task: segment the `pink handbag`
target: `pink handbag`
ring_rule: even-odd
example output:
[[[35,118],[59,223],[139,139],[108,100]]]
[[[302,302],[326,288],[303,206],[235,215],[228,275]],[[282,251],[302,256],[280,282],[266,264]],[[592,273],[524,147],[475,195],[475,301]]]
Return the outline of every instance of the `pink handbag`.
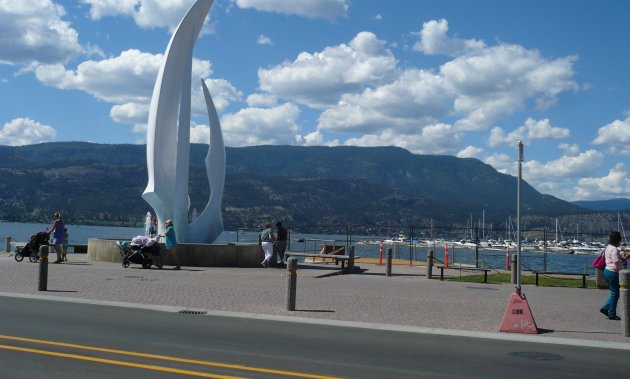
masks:
[[[602,270],[604,270],[606,266],[606,263],[603,252],[602,254],[595,258],[591,265],[597,269]]]

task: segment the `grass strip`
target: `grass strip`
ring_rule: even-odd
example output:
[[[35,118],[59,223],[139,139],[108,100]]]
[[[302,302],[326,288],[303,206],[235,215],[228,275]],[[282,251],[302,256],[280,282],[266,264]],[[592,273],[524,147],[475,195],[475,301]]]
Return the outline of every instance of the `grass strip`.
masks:
[[[556,277],[541,274],[539,277],[539,286],[548,287],[582,288],[582,278],[572,277]],[[448,276],[444,276],[444,280],[463,282],[482,283],[484,278],[482,274],[469,274],[471,275]],[[487,277],[487,283],[494,284],[511,283],[511,273],[489,273]],[[521,285],[535,285],[535,275],[521,275]],[[586,278],[586,288],[596,289],[597,288],[595,280]],[[439,280],[439,275],[432,278]]]

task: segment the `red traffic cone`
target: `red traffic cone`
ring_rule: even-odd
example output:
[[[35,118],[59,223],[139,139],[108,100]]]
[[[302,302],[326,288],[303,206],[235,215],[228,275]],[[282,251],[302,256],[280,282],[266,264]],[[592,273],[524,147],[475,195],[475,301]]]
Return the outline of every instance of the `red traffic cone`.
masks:
[[[500,332],[531,334],[538,334],[538,330],[525,295],[521,293],[517,289],[517,292],[512,294],[505,312],[503,318],[500,328]]]

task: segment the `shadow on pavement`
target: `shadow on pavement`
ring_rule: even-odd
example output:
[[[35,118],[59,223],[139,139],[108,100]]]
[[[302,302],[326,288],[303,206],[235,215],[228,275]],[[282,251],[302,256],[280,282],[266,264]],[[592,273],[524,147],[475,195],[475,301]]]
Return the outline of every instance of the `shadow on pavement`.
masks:
[[[55,290],[49,289],[45,292],[49,292],[64,293],[78,293],[78,291],[72,290]]]
[[[333,310],[319,310],[301,309],[296,309],[295,312],[307,312],[324,313],[335,313],[335,311]]]
[[[392,277],[396,276],[403,277],[424,277],[427,275],[423,274],[402,274],[392,273],[391,275]],[[386,276],[386,274],[384,273],[362,273],[362,275],[371,276]]]

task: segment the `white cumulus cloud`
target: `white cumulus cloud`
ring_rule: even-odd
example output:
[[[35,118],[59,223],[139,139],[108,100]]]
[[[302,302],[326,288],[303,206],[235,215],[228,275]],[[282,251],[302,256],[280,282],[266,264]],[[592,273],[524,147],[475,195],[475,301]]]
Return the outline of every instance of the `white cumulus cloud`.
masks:
[[[478,158],[484,151],[484,149],[470,145],[465,148],[459,151],[456,155],[457,157],[462,158]]]
[[[262,94],[258,93],[256,94],[252,94],[247,97],[246,102],[250,107],[272,107],[277,105],[278,101],[277,97],[272,95],[266,94]]]
[[[506,174],[513,174],[517,168],[515,158],[503,153],[492,153],[486,157],[483,161],[493,167],[499,172]]]
[[[583,178],[578,181],[578,187],[576,191],[576,197],[580,199],[598,199],[616,197],[630,197],[630,180],[626,166],[622,163],[618,163],[610,170],[606,176],[598,178]]]
[[[385,46],[385,42],[377,39],[373,33],[365,32],[359,32],[350,43],[326,48],[322,51],[313,54],[305,52],[301,53],[293,62],[287,62],[269,69],[259,69],[258,73],[261,90],[280,97],[315,108],[320,108],[332,105],[338,101],[341,94],[362,89],[371,84],[387,82],[395,77],[396,67],[396,61],[392,53]]]
[[[511,132],[506,134],[502,128],[496,127],[491,130],[488,140],[488,145],[492,147],[500,145],[512,145],[521,140],[524,144],[532,143],[530,142],[537,139],[560,139],[570,137],[570,130],[565,128],[553,127],[548,119],[538,120],[538,121],[528,117],[524,124]]]
[[[431,20],[423,24],[422,30],[418,33],[420,40],[415,43],[412,49],[415,51],[419,51],[429,55],[434,55],[439,54],[451,56],[457,56],[475,50],[484,48],[485,44],[483,41],[471,39],[467,40],[456,38],[451,38],[446,35],[448,31],[448,21],[444,19],[439,20]]]
[[[27,1],[13,0],[0,0],[0,63],[11,64],[53,63],[66,62],[83,51],[78,40],[78,33],[71,27],[69,22],[63,20],[65,9],[49,0],[31,0]]]
[[[36,77],[43,83],[48,86],[60,89],[71,89],[80,90],[90,94],[97,99],[115,103],[148,101],[150,99],[155,79],[163,58],[162,54],[152,54],[133,49],[122,52],[119,56],[96,61],[92,60],[84,61],[77,66],[76,70],[68,69],[61,65],[48,65],[38,67],[35,71]],[[198,78],[200,73],[207,75],[210,71],[210,63],[206,61],[196,61],[193,65],[193,74]]]
[[[56,135],[56,130],[50,126],[38,122],[29,118],[16,118],[5,124],[0,131],[0,145],[19,146],[52,141]]]
[[[239,7],[244,9],[251,8],[261,11],[273,12],[291,15],[297,15],[309,18],[317,18],[334,19],[346,16],[349,6],[349,0],[302,0],[298,1],[276,0],[233,0]]]
[[[151,54],[132,49],[123,52],[118,56],[105,59],[99,61],[91,60],[80,63],[75,70],[68,69],[62,65],[42,65],[35,69],[36,77],[45,85],[64,90],[80,90],[106,102],[115,104],[110,111],[110,115],[114,121],[122,123],[131,123],[135,125],[134,131],[143,132],[146,128],[146,123],[151,96],[159,68],[163,60],[163,54]],[[201,88],[200,78],[206,78],[212,73],[210,61],[193,59],[192,76],[192,92],[191,97],[192,113],[207,118],[207,112]],[[217,111],[221,112],[233,101],[239,100],[242,95],[234,86],[224,79],[204,79],[214,100]]]
[[[598,129],[597,137],[593,140],[593,144],[600,145],[608,145],[609,147],[608,152],[612,154],[621,155],[630,155],[630,116],[624,120],[616,120]]]
[[[128,123],[137,124],[146,123],[148,118],[149,107],[149,103],[124,103],[126,104],[115,105],[111,108],[110,113],[110,117],[115,121],[119,123]]]
[[[411,69],[403,72],[396,80],[373,89],[369,87],[361,93],[356,95],[350,94],[344,95],[337,105],[326,110],[320,117],[318,128],[339,131],[358,131],[370,133],[376,130],[394,126],[399,130],[409,132],[408,129],[429,124],[435,119],[448,114],[450,96],[444,87],[439,77],[427,71]]]
[[[437,123],[439,124],[429,125],[424,127],[417,133],[401,133],[395,129],[386,129],[376,133],[370,134],[365,134],[360,137],[351,138],[345,141],[343,145],[362,146],[395,146],[404,148],[413,153],[420,154],[451,154],[455,152],[460,144],[460,136],[452,131],[452,125]]]
[[[176,28],[182,18],[193,4],[195,0],[80,0],[84,3],[90,6],[90,17],[95,20],[110,16],[128,16],[133,17],[135,23],[139,26],[144,28],[165,27],[172,31]],[[210,31],[206,21],[201,33],[205,33]]]
[[[273,45],[273,41],[268,37],[264,35],[259,35],[257,38],[257,44],[262,45]]]
[[[502,44],[482,49],[472,54],[457,57],[441,66],[440,71],[446,87],[454,93],[453,110],[462,118],[456,123],[457,129],[470,131],[486,129],[497,120],[523,108],[527,100],[533,100],[542,107],[553,103],[559,93],[569,90],[577,90],[577,85],[573,79],[574,73],[572,66],[576,58],[568,57],[549,60],[543,57],[535,50],[529,50],[517,45]]]
[[[221,121],[225,143],[230,146],[249,146],[265,144],[294,144],[300,131],[300,127],[296,121],[300,114],[300,109],[295,105],[290,103],[286,103],[272,108],[248,108],[242,109],[234,114],[229,114],[224,116]]]
[[[464,133],[484,131],[501,119],[523,110],[531,101],[540,107],[552,105],[562,91],[577,90],[578,86],[574,79],[573,62],[577,59],[571,56],[554,59],[543,57],[539,51],[503,43],[491,47],[478,40],[461,40],[446,37],[448,23],[442,20],[425,24],[425,37],[434,36],[432,42],[423,47],[426,51],[443,52],[448,47],[455,58],[441,65],[437,71],[411,67],[398,70],[394,56],[388,60],[390,66],[382,80],[371,82],[364,79],[363,85],[344,86],[337,70],[326,71],[314,67],[313,59],[319,55],[307,55],[268,71],[258,72],[262,83],[270,83],[261,89],[310,105],[324,107],[317,124],[317,129],[342,133],[362,133],[378,137],[384,129],[393,128],[404,135],[421,135],[423,127],[446,122],[451,125],[451,141],[458,141]],[[523,127],[509,134],[497,128],[490,140],[492,145],[507,143],[522,136],[532,139],[555,139],[568,137],[569,129],[552,127],[548,120],[527,120]],[[366,143],[373,137],[367,136],[362,139],[354,138],[349,142]],[[273,81],[262,78],[261,74],[272,74]],[[305,78],[312,78],[317,87],[307,84]],[[314,94],[327,94],[326,98],[315,98]],[[451,145],[455,153],[462,148]],[[304,83],[291,76],[301,77]],[[323,75],[330,79],[323,79],[317,75]],[[338,96],[335,104],[329,103]],[[311,76],[306,67],[314,72]],[[329,48],[319,54],[325,55]],[[321,89],[326,82],[326,91]],[[329,63],[333,60],[322,60]]]
[[[536,183],[542,183],[548,180],[553,180],[557,178],[579,178],[588,177],[594,174],[596,170],[603,162],[604,156],[601,152],[594,150],[588,150],[574,156],[562,156],[561,158],[544,163],[539,162],[535,160],[524,162],[523,167],[524,177],[529,181]]]

